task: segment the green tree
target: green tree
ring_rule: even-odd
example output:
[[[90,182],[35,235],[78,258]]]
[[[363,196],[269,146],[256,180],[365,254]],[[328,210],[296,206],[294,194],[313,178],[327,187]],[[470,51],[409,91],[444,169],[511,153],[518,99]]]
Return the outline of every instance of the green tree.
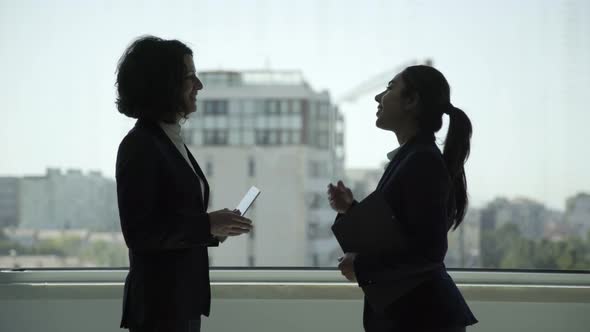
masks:
[[[102,241],[98,241],[90,244],[83,249],[80,253],[80,257],[85,261],[97,266],[114,267],[124,267],[128,266],[127,248],[123,245]]]
[[[546,239],[534,240],[523,238],[515,224],[505,224],[497,230],[482,232],[482,257],[483,267],[490,268],[535,269],[568,270],[577,269],[585,270],[590,269],[590,236],[585,239],[575,236],[559,241],[550,241]]]
[[[506,254],[521,237],[520,231],[516,225],[508,223],[496,230],[482,231],[481,240],[481,255],[482,267],[487,268],[500,268],[503,260]]]

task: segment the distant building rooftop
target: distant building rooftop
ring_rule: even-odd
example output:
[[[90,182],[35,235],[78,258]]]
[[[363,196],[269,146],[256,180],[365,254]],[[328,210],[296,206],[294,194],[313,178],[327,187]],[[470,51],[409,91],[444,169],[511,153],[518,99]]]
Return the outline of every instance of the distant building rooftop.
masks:
[[[307,82],[304,79],[300,70],[263,70],[227,71],[223,70],[211,71],[204,71],[199,73],[199,76],[205,86],[242,86],[246,85],[250,86],[254,85],[261,86],[276,85],[299,86],[308,86]]]

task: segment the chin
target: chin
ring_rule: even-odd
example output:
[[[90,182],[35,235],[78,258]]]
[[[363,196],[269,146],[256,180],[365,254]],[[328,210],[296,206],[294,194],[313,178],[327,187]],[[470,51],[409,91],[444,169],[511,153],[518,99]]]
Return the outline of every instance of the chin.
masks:
[[[380,129],[385,129],[383,125],[382,120],[380,118],[377,118],[376,122],[375,120],[375,126]]]
[[[192,113],[194,113],[198,110],[197,109],[196,105],[191,105],[186,108],[185,114],[188,115]]]
[[[377,119],[375,124],[377,128],[388,131],[393,131],[393,130],[392,126],[388,126],[387,124],[383,123],[384,122],[379,120],[381,119]]]

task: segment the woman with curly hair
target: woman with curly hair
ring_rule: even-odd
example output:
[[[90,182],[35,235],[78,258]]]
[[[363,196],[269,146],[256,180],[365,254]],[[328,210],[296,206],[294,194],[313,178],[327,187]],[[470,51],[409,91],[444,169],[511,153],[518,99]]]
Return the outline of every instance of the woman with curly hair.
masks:
[[[239,211],[221,210],[208,213],[209,185],[198,163],[184,144],[181,135],[181,120],[196,110],[196,98],[203,85],[196,75],[191,49],[179,41],[148,36],[137,39],[125,51],[118,65],[117,78],[117,107],[120,113],[139,120],[120,143],[116,165],[117,193],[121,227],[129,252],[130,267],[125,286],[121,326],[135,332],[177,332],[199,331],[201,315],[209,316],[210,310],[210,290],[208,252],[207,247],[217,245],[228,236],[236,236],[248,232],[252,228],[251,221],[240,216]]]

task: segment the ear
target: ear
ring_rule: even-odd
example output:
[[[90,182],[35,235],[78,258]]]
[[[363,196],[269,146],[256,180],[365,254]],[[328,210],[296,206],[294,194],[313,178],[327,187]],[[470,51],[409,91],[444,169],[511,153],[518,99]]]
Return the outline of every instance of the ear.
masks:
[[[406,97],[405,104],[406,109],[412,111],[417,110],[419,105],[420,99],[419,95],[416,93],[411,93]]]

